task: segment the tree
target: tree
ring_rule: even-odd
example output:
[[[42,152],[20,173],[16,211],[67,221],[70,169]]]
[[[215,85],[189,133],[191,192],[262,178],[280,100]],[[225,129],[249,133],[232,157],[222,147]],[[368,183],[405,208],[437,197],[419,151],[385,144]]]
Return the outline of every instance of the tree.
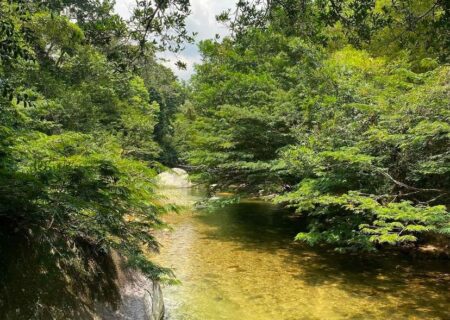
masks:
[[[264,0],[255,0],[249,1],[243,0],[238,2],[234,12],[230,10],[219,15],[218,19],[228,25],[237,39],[248,31],[254,28],[265,30],[269,27],[287,35],[294,35],[311,39],[318,43],[328,45],[335,45],[337,41],[345,41],[359,48],[369,49],[373,53],[382,56],[388,54],[394,56],[406,49],[411,52],[411,57],[416,61],[425,58],[436,58],[443,62],[448,62],[449,56],[448,46],[450,19],[450,8],[447,1],[436,0],[418,1],[379,1],[371,0],[355,1],[351,0],[345,1],[323,0],[318,1]],[[385,50],[388,45],[390,50]]]
[[[145,257],[146,250],[157,250],[158,245],[152,234],[154,229],[163,225],[159,218],[169,207],[160,204],[155,191],[154,179],[162,165],[157,161],[161,158],[161,149],[154,137],[161,111],[157,95],[177,87],[174,76],[156,62],[154,45],[147,43],[148,38],[161,36],[165,39],[160,45],[167,45],[171,39],[181,45],[183,37],[172,35],[183,29],[189,6],[187,2],[178,8],[179,2],[161,3],[148,2],[136,9],[134,24],[128,24],[112,12],[114,1],[69,1],[0,1],[0,83],[3,93],[0,99],[0,214],[2,239],[24,238],[51,250],[51,260],[61,273],[80,267],[80,272],[98,272],[81,266],[86,260],[85,251],[107,254],[114,249],[125,258],[130,266],[141,270],[150,277],[157,278],[171,272],[154,264]],[[167,80],[153,81],[151,73],[164,70]],[[152,5],[160,6],[153,20],[147,20]],[[135,42],[142,29],[146,28],[144,44]],[[34,295],[35,301],[29,301],[30,308],[39,302],[39,297]],[[153,67],[145,70],[145,61],[152,61]],[[175,109],[179,101],[174,98],[170,108]],[[165,81],[167,88],[157,86]],[[164,107],[170,103],[161,100]],[[166,33],[171,34],[170,38],[164,38]]]
[[[297,239],[313,244],[331,245],[341,250],[370,250],[389,245],[407,245],[427,240],[439,234],[448,237],[450,219],[449,208],[448,152],[450,145],[448,133],[448,67],[444,63],[448,55],[448,48],[428,35],[440,33],[449,10],[443,2],[436,2],[330,1],[239,1],[235,18],[225,14],[218,18],[229,22],[234,34],[221,42],[207,41],[200,46],[204,59],[193,79],[189,103],[178,117],[177,127],[183,130],[178,136],[180,149],[186,160],[198,173],[198,178],[225,190],[275,197],[277,202],[291,207],[308,222],[308,231],[298,235]],[[427,39],[427,48],[421,46],[424,42],[415,39]],[[407,24],[411,22],[417,27],[413,30]]]

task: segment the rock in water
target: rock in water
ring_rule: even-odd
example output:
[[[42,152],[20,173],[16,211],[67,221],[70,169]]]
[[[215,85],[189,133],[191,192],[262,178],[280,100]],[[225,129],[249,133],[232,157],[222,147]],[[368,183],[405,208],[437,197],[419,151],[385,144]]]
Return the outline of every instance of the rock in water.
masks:
[[[170,170],[162,173],[158,175],[158,183],[161,187],[174,188],[188,188],[192,187],[192,183],[190,182],[188,173],[184,170],[179,168],[174,168]]]

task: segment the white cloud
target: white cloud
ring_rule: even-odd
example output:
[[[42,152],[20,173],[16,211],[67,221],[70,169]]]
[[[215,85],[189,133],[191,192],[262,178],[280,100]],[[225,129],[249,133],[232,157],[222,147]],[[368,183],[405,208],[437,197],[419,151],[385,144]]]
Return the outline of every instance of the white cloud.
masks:
[[[118,14],[119,13],[123,18],[127,19],[130,18],[130,17],[132,13],[132,8],[133,8],[135,4],[135,0],[118,0],[117,2],[116,0],[116,4],[115,8]]]
[[[187,27],[189,32],[197,32],[196,42],[203,40],[213,38],[217,34],[223,37],[227,34],[226,28],[218,23],[215,18],[218,14],[227,9],[233,8],[237,0],[191,0],[191,9],[192,13],[187,20]],[[200,62],[201,58],[197,48],[197,44],[188,44],[183,52],[176,54],[165,52],[158,55],[161,57],[168,60],[165,64],[172,69],[179,78],[185,80],[189,79],[194,71],[194,64]],[[116,9],[119,14],[125,18],[129,18],[134,4],[136,0],[118,0],[116,4]],[[173,64],[179,60],[187,64],[187,70],[180,70]]]

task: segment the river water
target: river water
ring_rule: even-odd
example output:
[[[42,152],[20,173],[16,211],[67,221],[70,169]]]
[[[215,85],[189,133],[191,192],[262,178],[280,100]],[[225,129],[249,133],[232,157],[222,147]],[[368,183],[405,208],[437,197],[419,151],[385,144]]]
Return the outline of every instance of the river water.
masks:
[[[308,248],[292,241],[295,235],[302,227],[301,222],[285,211],[260,201],[242,201],[211,213],[196,210],[190,205],[180,214],[167,216],[166,220],[173,225],[173,230],[162,231],[157,237],[162,245],[161,254],[155,259],[160,263],[173,269],[181,284],[163,287],[168,320],[289,320],[312,319],[450,319],[450,261],[413,259],[405,256],[388,257],[378,256],[365,257],[334,254]],[[186,189],[166,191],[170,198],[176,199],[179,204],[193,203],[199,197]]]

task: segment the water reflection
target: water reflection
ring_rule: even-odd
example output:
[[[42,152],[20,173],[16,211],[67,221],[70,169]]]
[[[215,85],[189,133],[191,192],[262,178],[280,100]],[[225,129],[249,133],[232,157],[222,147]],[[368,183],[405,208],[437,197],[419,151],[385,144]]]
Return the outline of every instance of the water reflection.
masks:
[[[193,211],[167,218],[174,226],[174,230],[161,233],[159,237],[163,247],[158,260],[163,264],[173,268],[183,285],[165,288],[164,292],[170,319],[240,319],[253,320],[280,319],[284,320],[313,319],[450,319],[450,295],[448,288],[450,281],[450,265],[448,261],[433,261],[413,260],[407,257],[344,256],[309,249],[292,242],[294,235],[304,227],[301,221],[291,216],[286,212],[265,203],[249,201],[227,207],[212,214],[204,214]]]

